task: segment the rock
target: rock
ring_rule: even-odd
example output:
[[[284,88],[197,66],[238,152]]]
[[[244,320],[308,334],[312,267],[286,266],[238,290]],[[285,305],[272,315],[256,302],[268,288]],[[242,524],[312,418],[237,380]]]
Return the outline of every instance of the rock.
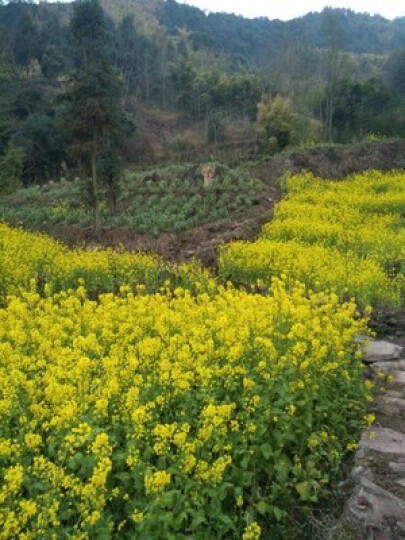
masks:
[[[405,498],[402,493],[405,486],[405,427],[401,422],[405,409],[405,358],[401,359],[402,347],[385,340],[368,341],[361,335],[355,339],[362,345],[364,352],[364,377],[370,376],[374,378],[376,373],[383,372],[387,377],[384,384],[388,391],[379,393],[374,404],[373,410],[377,417],[374,425],[365,430],[357,451],[355,461],[356,465],[351,474],[351,480],[356,485],[347,504],[344,516],[347,524],[354,526],[359,538],[371,540],[393,540],[397,538],[405,538]],[[374,482],[384,478],[384,489]],[[390,472],[386,473],[388,467]]]
[[[397,474],[404,475],[405,477],[405,461],[403,462],[390,462],[389,465],[390,469],[395,473]]]
[[[364,356],[363,361],[366,363],[372,363],[385,361],[396,360],[400,358],[402,347],[399,346],[384,340],[377,340],[366,343],[364,350]]]
[[[405,399],[397,397],[388,396],[384,395],[382,399],[380,404],[378,408],[379,411],[389,415],[396,416],[402,413],[405,409]]]
[[[370,365],[370,367],[374,370],[378,370],[382,371],[387,374],[388,373],[393,370],[405,371],[405,360],[398,360],[396,361],[388,361],[376,362]]]
[[[364,432],[360,445],[364,449],[368,449],[383,453],[396,454],[403,456],[405,456],[405,434],[393,430],[389,428],[376,427],[372,427]],[[372,436],[373,432],[375,436]]]
[[[376,372],[380,371],[384,371],[385,374],[385,372],[384,368],[374,369],[374,365],[376,364],[372,364],[364,367],[364,370],[362,375],[362,379],[365,380],[373,380],[376,374]]]
[[[368,534],[370,531],[386,534],[391,530],[397,528],[405,532],[405,501],[397,497],[366,478],[362,478],[348,502],[346,513],[346,519],[357,528],[363,528],[364,538],[369,538]],[[378,538],[384,538],[381,534]],[[386,538],[392,538],[389,534]]]
[[[393,383],[398,384],[405,385],[405,371],[396,371],[398,370],[390,372],[390,377],[391,375],[394,379]]]
[[[395,398],[399,398],[402,399],[404,395],[402,392],[394,390],[388,390],[385,395],[391,397]]]
[[[362,478],[366,478],[372,480],[373,476],[372,471],[368,467],[361,465],[359,465],[353,469],[350,476],[353,481],[357,482]]]

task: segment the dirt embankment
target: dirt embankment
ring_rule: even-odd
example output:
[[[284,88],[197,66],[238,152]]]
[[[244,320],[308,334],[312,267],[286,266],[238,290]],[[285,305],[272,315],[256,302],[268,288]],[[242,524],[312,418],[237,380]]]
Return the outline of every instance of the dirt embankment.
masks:
[[[96,232],[90,228],[85,229],[69,225],[58,225],[44,231],[70,245],[85,243],[89,245],[116,246],[121,244],[129,250],[140,250],[156,252],[170,261],[184,261],[197,258],[207,265],[215,265],[218,245],[234,240],[251,240],[255,238],[264,222],[270,218],[274,204],[282,197],[281,180],[286,173],[298,173],[303,170],[312,171],[315,175],[325,178],[341,179],[350,174],[369,169],[378,169],[385,170],[405,168],[405,139],[392,141],[378,142],[290,151],[275,156],[254,167],[253,173],[265,183],[265,191],[255,199],[253,206],[240,209],[227,218],[216,222],[202,224],[188,231],[176,233],[165,233],[155,237],[124,228],[103,228]]]

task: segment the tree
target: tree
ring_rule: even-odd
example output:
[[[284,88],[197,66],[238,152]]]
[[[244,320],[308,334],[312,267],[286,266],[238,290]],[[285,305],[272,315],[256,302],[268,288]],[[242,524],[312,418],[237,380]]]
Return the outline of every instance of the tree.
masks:
[[[71,148],[72,153],[79,158],[81,173],[90,194],[90,203],[92,210],[92,219],[94,228],[98,228],[100,224],[98,165],[98,158],[107,138],[112,144],[118,139],[117,134],[122,130],[121,87],[117,73],[112,66],[109,60],[107,48],[109,44],[109,36],[102,8],[97,0],[79,0],[75,3],[70,27],[72,35],[75,57],[75,70],[70,78],[66,97],[69,104],[67,108],[69,125],[73,141]]]
[[[39,183],[43,183],[50,179],[58,176],[61,170],[61,163],[65,160],[66,142],[66,136],[61,130],[57,121],[49,116],[38,113],[33,113],[20,126],[12,138],[13,142],[24,150],[25,157],[24,164],[24,184]]]
[[[271,151],[278,151],[283,149],[290,144],[296,144],[303,141],[314,140],[318,138],[319,125],[316,121],[299,114],[294,111],[289,100],[278,95],[274,100],[265,101],[259,104],[256,125],[257,132]]]
[[[334,128],[334,140],[341,142],[349,142],[354,139],[358,140],[362,140],[365,135],[373,133],[384,134],[388,134],[387,129],[390,126],[384,124],[384,118],[381,117],[381,112],[390,110],[391,106],[391,101],[390,96],[379,80],[372,78],[362,83],[350,81],[340,81],[336,88],[335,97]]]
[[[189,113],[193,113],[195,106],[195,101],[194,84],[196,76],[196,70],[190,61],[182,58],[176,63],[173,62],[169,64],[169,78],[173,92],[176,97],[176,106]]]
[[[109,138],[103,144],[99,165],[101,182],[106,192],[107,202],[110,214],[111,216],[115,213],[119,191],[119,183],[122,177],[122,158],[116,150],[115,146]]]
[[[6,151],[7,145],[13,128],[14,122],[12,115],[12,101],[11,78],[11,71],[4,54],[0,53],[0,155]]]
[[[401,96],[402,100],[405,100],[405,47],[404,49],[396,51],[390,55],[384,67],[385,77],[387,84],[388,88],[395,94]]]
[[[6,154],[0,159],[0,194],[5,195],[14,191],[20,187],[22,179],[24,158],[25,157],[23,149],[20,148],[11,143],[8,147]]]
[[[29,68],[31,60],[35,57],[35,50],[37,42],[37,30],[34,21],[34,17],[37,7],[29,2],[11,2],[10,8],[13,13],[14,23],[9,32],[9,43],[12,53],[12,57],[14,66],[25,69],[27,78],[29,75]]]
[[[332,141],[333,125],[333,119],[335,107],[336,88],[341,68],[340,61],[342,57],[341,53],[339,52],[342,47],[343,35],[338,12],[326,8],[322,13],[322,27],[328,48],[326,56],[325,68],[326,90],[326,100],[324,124],[324,135],[327,140]]]

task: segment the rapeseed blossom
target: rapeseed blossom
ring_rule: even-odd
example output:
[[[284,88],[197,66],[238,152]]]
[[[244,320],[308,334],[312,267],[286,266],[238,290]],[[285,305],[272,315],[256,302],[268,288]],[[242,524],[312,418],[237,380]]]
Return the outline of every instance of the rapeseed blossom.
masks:
[[[77,538],[94,538],[101,534],[113,537],[150,538],[199,534],[203,530],[211,539],[229,535],[259,538],[263,516],[267,534],[271,534],[275,507],[285,509],[305,497],[320,498],[332,471],[338,471],[341,458],[350,450],[364,422],[370,423],[363,404],[370,390],[361,383],[361,363],[354,335],[366,332],[366,321],[357,317],[355,303],[339,303],[335,294],[309,293],[301,283],[288,292],[283,282],[275,279],[267,297],[228,287],[218,287],[217,295],[192,294],[187,289],[136,295],[131,292],[101,295],[97,301],[89,299],[83,289],[41,297],[36,291],[9,298],[7,307],[0,310],[0,407],[2,434],[0,441],[0,539],[68,534]],[[257,518],[246,528],[246,515]]]
[[[219,264],[222,278],[263,289],[269,286],[271,276],[283,277],[291,286],[298,280],[317,291],[334,291],[341,300],[353,297],[364,307],[369,304],[398,306],[403,302],[405,265],[405,229],[403,225],[403,214],[405,207],[405,175],[401,172],[381,173],[376,170],[356,175],[340,182],[319,179],[310,174],[289,177],[286,182],[287,196],[275,207],[273,220],[264,225],[260,238],[254,242],[235,242],[222,246]]]
[[[358,304],[400,304],[403,284],[404,238],[402,217],[405,202],[403,173],[368,172],[338,183],[326,182],[305,174],[287,179],[288,197],[276,208],[274,221],[264,227],[261,238],[255,243],[235,243],[221,248],[220,275],[251,287],[250,292],[222,285],[197,264],[169,266],[156,256],[109,250],[70,250],[49,238],[0,225],[0,460],[0,540],[72,537],[83,540],[95,538],[232,538],[243,540],[277,537],[280,527],[288,527],[289,510],[299,507],[304,514],[327,493],[330,481],[339,474],[342,459],[356,449],[362,427],[376,420],[365,408],[372,397],[373,383],[362,380],[361,345],[354,336],[367,334],[367,319],[359,317]],[[361,310],[368,316],[372,307]]]

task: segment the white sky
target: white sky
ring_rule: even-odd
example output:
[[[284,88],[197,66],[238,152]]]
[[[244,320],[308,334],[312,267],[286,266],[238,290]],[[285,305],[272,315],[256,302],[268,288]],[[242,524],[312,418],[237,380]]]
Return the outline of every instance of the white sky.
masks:
[[[265,16],[271,19],[275,19],[288,20],[305,14],[311,11],[321,11],[326,6],[348,8],[358,12],[367,12],[373,14],[377,13],[389,19],[405,16],[405,4],[404,0],[386,0],[384,1],[370,0],[259,0],[177,0],[181,3],[186,3],[200,8],[206,10],[216,12],[220,11],[234,13],[248,17],[256,17]]]

